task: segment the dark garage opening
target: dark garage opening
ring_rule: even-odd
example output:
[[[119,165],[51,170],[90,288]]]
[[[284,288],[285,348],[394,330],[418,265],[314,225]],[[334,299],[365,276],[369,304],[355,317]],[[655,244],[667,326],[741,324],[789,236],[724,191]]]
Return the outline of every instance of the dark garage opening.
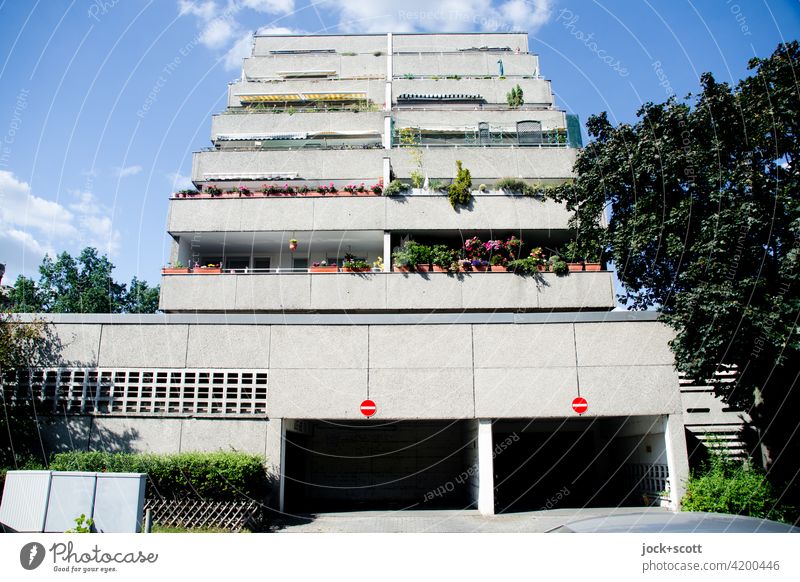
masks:
[[[649,478],[654,474],[650,467],[665,467],[666,461],[663,445],[663,433],[658,433],[656,417],[643,417],[635,422],[616,418],[519,421],[496,421],[493,426],[494,460],[495,512],[504,513],[563,508],[637,506],[643,505],[643,493],[657,493],[648,489],[666,488],[665,482]]]
[[[470,485],[463,476],[476,451],[465,422],[459,421],[400,421],[396,422],[303,420],[299,421],[285,421],[292,429],[286,431],[284,467],[284,511],[296,513],[312,513],[359,510],[464,508],[470,505]]]

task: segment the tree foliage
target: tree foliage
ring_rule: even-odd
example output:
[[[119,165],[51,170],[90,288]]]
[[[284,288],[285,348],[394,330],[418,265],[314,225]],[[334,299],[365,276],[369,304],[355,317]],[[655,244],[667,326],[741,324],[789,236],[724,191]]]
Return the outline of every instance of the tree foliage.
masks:
[[[678,369],[697,381],[712,379],[717,371],[737,370],[736,382],[716,385],[718,394],[731,406],[751,411],[767,466],[776,479],[791,478],[798,466],[798,440],[795,411],[798,403],[797,366],[800,356],[797,322],[800,305],[797,280],[800,275],[800,176],[798,165],[800,158],[800,102],[797,73],[800,68],[800,49],[796,41],[779,46],[769,58],[749,61],[750,75],[733,87],[716,81],[709,72],[701,76],[702,92],[691,102],[646,103],[638,112],[636,123],[612,126],[605,113],[589,118],[586,128],[593,139],[576,161],[576,181],[544,192],[557,200],[566,202],[578,235],[576,243],[583,255],[599,251],[614,260],[625,292],[620,299],[634,309],[657,308],[677,334],[671,345]],[[606,211],[610,217],[605,230],[597,219]]]
[[[31,279],[20,275],[6,298],[9,310],[17,312],[85,313],[153,313],[157,310],[159,287],[150,287],[146,282],[134,277],[129,286],[115,281],[112,276],[114,266],[105,255],[99,255],[97,250],[87,246],[76,258],[64,251],[54,259],[46,255],[39,268],[40,274],[38,285]]]

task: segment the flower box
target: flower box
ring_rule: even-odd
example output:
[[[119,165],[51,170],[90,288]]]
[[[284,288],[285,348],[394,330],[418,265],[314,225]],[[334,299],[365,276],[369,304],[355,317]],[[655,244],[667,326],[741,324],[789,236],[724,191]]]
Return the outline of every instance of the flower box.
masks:
[[[488,272],[489,270],[489,266],[481,265],[476,265],[472,264],[472,270],[478,272]]]
[[[193,274],[222,274],[222,269],[218,267],[202,267],[191,270]]]
[[[433,272],[438,272],[440,273],[449,271],[447,269],[447,268],[437,265],[433,265],[432,268]]]
[[[550,267],[549,265],[541,264],[539,265],[537,265],[537,271],[540,272],[548,272],[550,271]]]
[[[569,272],[576,272],[583,271],[583,263],[567,263],[567,265]]]
[[[411,271],[410,267],[406,266],[401,266],[394,264],[392,270],[397,272],[408,273]]]
[[[426,273],[430,271],[430,266],[427,264],[415,264],[415,270],[420,273]]]
[[[162,268],[162,274],[188,274],[189,272],[189,268]]]
[[[341,272],[352,273],[356,273],[371,272],[372,268],[370,267],[343,267]]]
[[[328,265],[326,266],[313,266],[309,267],[309,272],[326,273],[334,273],[338,272],[338,265]]]
[[[590,271],[594,272],[601,271],[603,266],[599,263],[584,263],[585,271]]]
[[[508,272],[508,267],[505,265],[492,265],[490,268],[492,273],[493,272]]]

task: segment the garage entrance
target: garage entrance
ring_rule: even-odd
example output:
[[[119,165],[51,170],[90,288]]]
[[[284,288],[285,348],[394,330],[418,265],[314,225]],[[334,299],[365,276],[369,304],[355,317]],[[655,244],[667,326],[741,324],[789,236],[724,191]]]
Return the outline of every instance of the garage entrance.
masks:
[[[284,420],[286,428],[284,467],[284,511],[296,513],[309,513],[359,510],[464,508],[471,504],[471,484],[467,479],[467,467],[476,460],[477,451],[470,428],[465,421],[408,421],[386,422],[364,421]]]
[[[662,419],[658,417],[633,417],[629,418],[609,418],[517,421],[497,420],[493,426],[495,505],[496,514],[558,508],[642,506],[651,498],[655,503],[667,488],[667,461]]]

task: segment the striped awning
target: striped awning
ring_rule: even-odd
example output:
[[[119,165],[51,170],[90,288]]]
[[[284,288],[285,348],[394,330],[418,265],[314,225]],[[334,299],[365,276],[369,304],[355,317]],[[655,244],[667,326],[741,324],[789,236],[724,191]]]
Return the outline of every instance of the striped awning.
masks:
[[[292,102],[319,101],[345,101],[366,100],[367,96],[366,92],[326,92],[324,93],[272,93],[268,94],[262,93],[237,94],[237,96],[243,104],[254,103],[269,103]]]
[[[306,139],[309,134],[302,132],[293,132],[289,133],[272,133],[250,134],[219,134],[216,136],[216,140],[221,141],[242,141],[293,140]]]

